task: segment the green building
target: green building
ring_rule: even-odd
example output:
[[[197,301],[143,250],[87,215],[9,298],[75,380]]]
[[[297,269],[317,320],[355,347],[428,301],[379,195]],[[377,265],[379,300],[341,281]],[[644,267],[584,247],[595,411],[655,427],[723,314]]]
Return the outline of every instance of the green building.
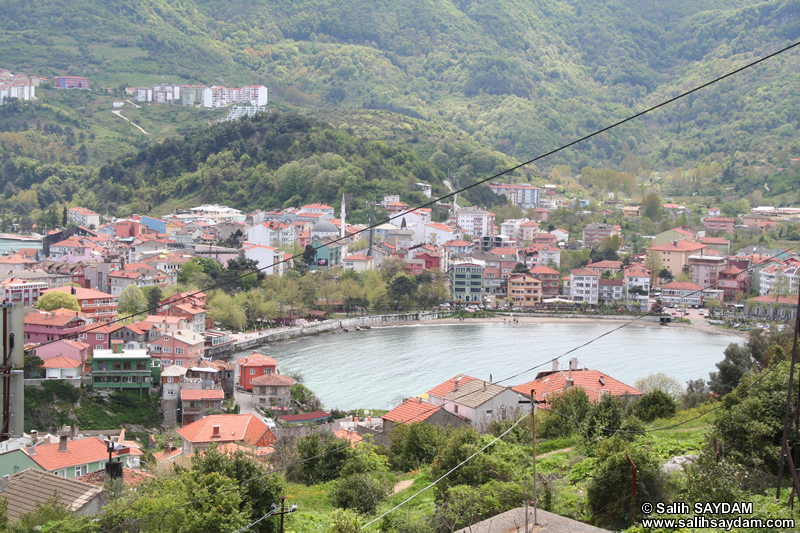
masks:
[[[459,303],[479,303],[482,301],[484,266],[476,262],[464,262],[453,265],[450,274],[450,281],[451,297],[452,301]]]
[[[149,391],[154,381],[152,361],[148,349],[132,349],[124,350],[121,342],[114,342],[111,349],[95,349],[92,358],[92,379],[93,387],[99,389],[135,389]]]

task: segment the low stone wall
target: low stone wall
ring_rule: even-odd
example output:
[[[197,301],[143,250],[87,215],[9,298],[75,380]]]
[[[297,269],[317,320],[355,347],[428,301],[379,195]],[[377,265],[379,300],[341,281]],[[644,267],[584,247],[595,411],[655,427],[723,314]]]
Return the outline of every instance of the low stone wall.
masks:
[[[313,322],[298,326],[275,331],[268,331],[262,334],[214,349],[206,350],[206,356],[216,359],[223,359],[233,353],[259,347],[265,344],[307,336],[338,331],[345,331],[404,322],[433,320],[439,318],[440,312],[420,311],[421,312],[402,313],[387,315],[373,315],[340,319],[334,319],[317,322]]]

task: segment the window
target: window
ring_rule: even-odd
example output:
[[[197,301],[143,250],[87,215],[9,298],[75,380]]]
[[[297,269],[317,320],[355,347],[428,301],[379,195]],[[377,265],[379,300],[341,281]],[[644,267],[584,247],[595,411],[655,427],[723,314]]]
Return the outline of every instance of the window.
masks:
[[[164,354],[165,353],[172,353],[172,347],[168,346],[163,346],[162,350]]]
[[[249,371],[249,375],[255,375],[255,368],[250,368]]]
[[[176,360],[175,362],[177,366],[183,366],[184,362],[185,361],[180,360]]]
[[[96,340],[104,340],[104,334],[96,334]]]
[[[184,349],[181,347],[176,347],[175,349],[175,353],[178,354],[182,354],[184,353]]]
[[[278,391],[276,386],[272,386],[270,389],[270,394],[273,395],[277,395]]]

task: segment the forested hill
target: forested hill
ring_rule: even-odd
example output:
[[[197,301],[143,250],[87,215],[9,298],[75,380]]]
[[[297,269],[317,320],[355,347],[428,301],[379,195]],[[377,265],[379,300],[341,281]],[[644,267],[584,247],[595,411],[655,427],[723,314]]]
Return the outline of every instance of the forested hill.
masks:
[[[412,150],[378,141],[369,141],[315,120],[295,114],[262,113],[250,118],[218,124],[180,139],[172,139],[153,145],[134,156],[103,165],[86,186],[95,196],[92,202],[102,205],[125,205],[139,212],[166,212],[175,208],[210,202],[219,202],[245,209],[267,209],[301,205],[307,202],[318,202],[339,206],[345,193],[349,222],[366,222],[366,202],[382,198],[386,194],[402,194],[406,201],[419,205],[429,200],[420,192],[412,192],[414,183],[421,180],[430,184],[440,196],[448,191],[442,183],[443,173]],[[489,205],[499,200],[485,185],[470,190],[474,201]],[[509,162],[499,160],[495,163],[500,168]]]
[[[772,0],[760,3],[744,0],[609,0],[602,2],[567,2],[560,0],[335,0],[40,0],[33,2],[5,2],[0,9],[0,66],[47,77],[68,73],[88,76],[95,87],[119,88],[165,81],[229,85],[263,83],[269,87],[274,101],[329,116],[372,139],[394,139],[398,131],[363,117],[375,109],[419,120],[435,148],[426,156],[441,173],[461,166],[441,144],[451,136],[469,137],[478,145],[524,161],[800,39],[800,0]],[[777,169],[800,151],[797,133],[800,110],[796,89],[800,84],[798,52],[794,51],[542,163],[544,167],[568,163],[575,172],[585,166],[609,166],[634,173],[706,167],[704,182],[687,182],[706,193],[719,195],[732,186],[737,194],[761,187],[769,195],[782,188]],[[86,145],[90,164],[103,152]],[[110,153],[133,152],[128,144],[124,148],[102,147]],[[91,104],[78,104],[90,110],[79,118],[91,125]],[[111,143],[109,135],[98,136],[98,141]]]

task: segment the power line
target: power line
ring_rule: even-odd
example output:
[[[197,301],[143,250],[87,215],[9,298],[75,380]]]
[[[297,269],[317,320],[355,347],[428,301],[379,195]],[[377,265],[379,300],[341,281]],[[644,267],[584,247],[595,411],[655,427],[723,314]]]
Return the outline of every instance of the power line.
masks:
[[[788,51],[800,45],[799,41],[742,66],[674,97],[663,101],[644,110],[629,116],[612,124],[531,159],[469,185],[461,188],[402,213],[397,214],[372,224],[351,234],[356,235],[367,231],[371,231],[378,226],[415,211],[434,205],[442,200],[455,196],[459,193],[488,182],[564,150],[647,114],[696,92],[708,87]],[[240,280],[254,272],[249,272],[238,277],[211,285],[201,290],[191,292],[184,296],[173,301],[176,302],[184,300],[201,293],[225,286]],[[88,332],[156,310],[159,306],[107,322],[84,331]],[[274,262],[270,265],[256,269],[256,272],[263,271],[304,256],[300,253]],[[345,236],[330,240],[324,245],[319,244],[314,247],[315,251],[326,245],[335,244],[350,237]],[[45,346],[58,341],[50,341],[41,346]],[[72,338],[68,336],[64,339]]]
[[[489,177],[450,193],[438,199],[425,203],[406,212],[412,212],[432,205],[444,198],[448,198],[458,193],[487,182],[544,158],[559,152],[611,129],[642,116],[700,90],[716,83],[778,55],[788,51],[800,45],[800,41],[738,68],[710,81],[617,122],[607,127],[603,128],[560,147]],[[575,351],[599,339],[632,323],[631,321],[599,336],[557,357],[535,366],[497,382],[507,381]],[[345,448],[350,447],[350,442],[340,447],[330,450],[309,458],[294,462],[243,482],[244,483],[256,480],[271,474]],[[157,516],[189,505],[232,489],[228,488],[181,505],[140,518],[134,519],[133,523],[153,516]],[[208,287],[202,290],[192,292],[174,301],[182,301],[205,291],[220,287],[242,279],[253,272],[249,272],[241,276]],[[302,254],[296,254],[264,267],[257,269],[257,271],[265,270],[302,256]],[[379,225],[404,215],[399,214],[352,233],[355,235],[372,229]],[[521,417],[514,425],[478,452],[466,460],[463,464],[495,442],[516,426],[525,417]],[[157,308],[153,308],[117,320],[102,324],[94,329],[134,317]],[[459,465],[424,489],[434,485],[462,465]],[[435,408],[415,416],[412,420],[441,407],[437,405]],[[334,244],[348,237],[329,240],[327,244]],[[103,531],[103,533],[122,527],[122,524]],[[688,420],[673,426],[676,427],[690,421]],[[452,402],[461,397],[454,398],[446,401]],[[45,344],[50,344],[57,341],[52,341]],[[641,317],[647,316],[653,312]]]

